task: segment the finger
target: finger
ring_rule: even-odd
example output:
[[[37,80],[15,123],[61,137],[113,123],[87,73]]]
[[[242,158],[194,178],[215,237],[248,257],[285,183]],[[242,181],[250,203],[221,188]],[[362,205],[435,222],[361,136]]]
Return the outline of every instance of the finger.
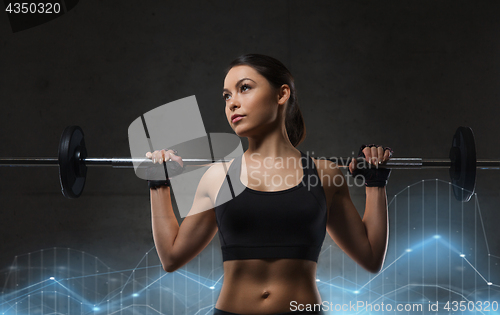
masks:
[[[147,152],[145,156],[148,158],[151,158],[152,157],[152,153],[151,152]]]
[[[376,146],[372,146],[374,147],[371,147],[372,163],[373,165],[377,165],[378,163],[378,151]]]
[[[153,163],[161,163],[160,160],[163,161],[164,154],[163,150],[157,150],[153,152]]]
[[[170,159],[171,155],[175,155],[175,151],[172,149],[168,149],[170,150],[165,150],[165,157],[167,160]]]
[[[390,150],[385,150],[384,153],[384,161],[386,161],[390,160],[391,156],[391,154]]]
[[[377,147],[378,163],[379,164],[380,164],[384,162],[384,152],[383,147],[379,146]]]
[[[178,154],[177,150],[173,149],[172,149],[168,151],[172,151],[173,155],[178,155]]]
[[[167,161],[171,160],[171,154],[175,153],[174,152],[174,150],[170,149],[168,150],[164,149],[160,151],[162,155],[161,157],[161,161]]]
[[[159,155],[158,156],[158,151],[154,151],[152,154],[151,159],[153,163],[156,163],[158,161]]]
[[[182,168],[183,166],[183,162],[181,156],[176,155],[172,152],[169,152],[170,158],[171,160],[177,162]]]
[[[371,163],[371,156],[372,158],[371,148],[369,147],[365,147],[362,152],[365,156],[365,160],[369,163]]]
[[[349,170],[351,173],[352,174],[356,168],[357,164],[357,161],[354,157],[351,161],[351,163],[349,165]]]
[[[163,150],[159,150],[159,152],[158,163],[160,164],[164,163],[162,162],[169,159],[167,158],[166,157],[168,156],[166,152],[167,152],[166,150],[162,149]]]

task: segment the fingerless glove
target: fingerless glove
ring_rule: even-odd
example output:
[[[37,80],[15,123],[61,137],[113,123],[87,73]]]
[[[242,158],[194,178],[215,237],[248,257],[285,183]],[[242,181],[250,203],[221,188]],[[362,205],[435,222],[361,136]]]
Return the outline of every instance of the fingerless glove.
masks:
[[[353,176],[362,175],[365,179],[365,185],[368,187],[386,187],[391,171],[391,169],[387,168],[378,168],[377,166],[370,164],[366,161],[365,163],[358,163],[355,169],[352,174],[348,168],[348,172]],[[366,147],[377,147],[373,144],[368,145],[362,145],[359,150],[358,157],[367,158],[362,151]],[[390,150],[392,156],[393,150],[388,147],[384,147],[384,154],[386,150]]]

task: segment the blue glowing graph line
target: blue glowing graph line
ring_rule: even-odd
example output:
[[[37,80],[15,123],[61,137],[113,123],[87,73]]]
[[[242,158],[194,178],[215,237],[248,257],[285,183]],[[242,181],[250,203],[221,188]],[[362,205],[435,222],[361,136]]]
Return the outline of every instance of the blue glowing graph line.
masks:
[[[451,292],[463,298],[468,301],[471,301],[468,299],[462,294],[454,290],[438,285],[417,284],[408,284],[396,289],[391,291],[385,294],[387,295],[395,293],[406,288],[413,287],[430,287],[437,288]],[[386,296],[380,296],[380,297],[373,301],[371,301],[372,304],[376,304],[381,298],[386,298]],[[357,313],[355,314],[359,314],[363,312],[361,311]],[[484,314],[483,312],[480,313]]]
[[[43,289],[53,285],[53,280],[49,279],[46,280],[41,283],[46,282],[52,282],[49,284],[47,284],[37,289],[38,290],[28,292],[21,295],[17,295],[17,291],[7,294],[7,298],[8,297],[11,295],[16,295],[14,298],[10,300],[8,300],[2,303],[0,303],[0,306],[2,306],[6,303],[10,303],[14,301],[19,298],[23,298],[35,293],[40,292],[40,291],[43,292]]]
[[[372,278],[358,289],[356,290],[358,291],[366,286],[380,275],[381,275],[389,268],[399,260],[407,254],[406,250],[405,252],[404,252],[392,262],[387,266],[382,269],[377,275]]]
[[[395,199],[395,197],[399,195],[403,192],[412,187],[425,182],[429,182],[431,181],[435,182],[439,182],[447,184],[451,186],[457,187],[460,188],[459,186],[454,184],[450,182],[435,178],[436,179],[426,179],[419,181],[407,186],[399,191],[399,192],[395,194],[389,203],[388,206],[390,206]],[[463,191],[465,191],[470,193],[471,192],[462,188],[460,189]],[[478,194],[476,193],[472,194],[475,196]]]
[[[135,268],[132,271],[129,276],[129,277],[126,282],[124,286],[125,287],[128,283],[134,274],[135,271],[138,270],[138,267],[140,264],[149,253],[151,251],[156,248],[155,247],[154,245],[151,249],[146,252],[146,253],[137,264]]]
[[[204,314],[206,315],[210,313],[211,313],[215,306],[215,304],[211,304],[213,305],[209,305],[205,307],[199,309],[194,315],[200,314],[202,312],[206,309],[207,309],[209,310],[205,313]]]
[[[30,285],[24,288],[18,289],[17,292],[19,293],[21,291],[27,290],[33,287],[41,284],[45,282],[51,281],[50,279],[46,279],[46,280],[41,281],[37,283]],[[14,294],[15,293],[11,293],[6,295],[7,296]],[[0,307],[2,304],[3,303],[0,303]],[[51,285],[49,284],[50,285],[45,285],[47,286]]]
[[[183,274],[178,271],[175,271],[175,273],[179,273],[178,274],[183,276],[186,277],[186,278],[191,280],[195,283],[197,283],[205,287],[210,289],[213,286],[209,286],[200,282],[201,281],[198,281],[191,277],[187,276],[187,274]]]
[[[486,280],[483,276],[469,261],[466,257],[463,257],[463,258],[474,270],[485,282],[486,283],[488,284],[490,282]]]
[[[190,274],[192,277],[197,276],[201,278],[203,278],[205,283],[209,282],[213,282],[213,280],[212,280],[207,277],[202,277],[198,274],[193,273],[188,271],[184,269],[182,270],[187,274],[185,275]],[[217,282],[215,282],[211,285],[214,286],[215,286],[219,280],[224,276],[222,275]],[[206,287],[210,287],[203,283],[199,283]],[[177,271],[173,271],[177,273],[179,272]]]
[[[213,286],[214,288],[216,284],[217,286],[217,284],[224,276],[224,274],[222,274],[214,284]]]
[[[121,270],[113,273],[118,273],[123,274],[124,271],[130,271],[133,273],[134,271],[141,270],[146,270],[152,268],[156,268],[162,265],[152,265],[154,266],[142,267],[134,269]],[[113,291],[117,291],[121,291],[112,296],[110,295],[114,292],[109,292],[103,299],[103,301],[106,297],[111,296],[107,299],[112,298],[113,298],[117,296],[121,293],[128,283],[128,280],[123,286],[122,288],[118,288]],[[158,279],[157,280],[161,279],[162,277],[167,275],[169,273],[166,273]],[[67,280],[71,280],[71,277],[70,279]],[[97,276],[97,275],[98,274],[94,275]]]
[[[14,308],[17,304],[29,299],[32,296],[41,295],[45,292],[45,293],[50,292],[48,293],[58,295],[69,298],[75,301],[80,304],[87,306],[88,306],[89,309],[93,309],[97,304],[94,304],[89,302],[85,302],[73,296],[64,294],[58,291],[42,291],[44,290],[37,292],[36,292],[23,296],[22,299],[18,300],[7,309],[6,308],[7,311]]]
[[[71,280],[78,279],[87,278],[104,275],[117,274],[124,274],[124,272],[126,272],[130,271],[132,275],[133,271],[143,270],[160,267],[162,265],[151,265],[153,266],[142,267],[138,267],[131,269],[126,269],[101,273],[92,273],[82,276],[78,276],[70,277],[62,279],[63,280]]]
[[[475,198],[476,206],[477,207],[480,218],[481,223],[484,236],[485,243],[486,243],[487,252],[490,256],[491,252],[490,251],[488,242],[486,234],[486,228],[485,230],[482,214],[481,209],[478,201],[477,194],[475,194]]]
[[[329,283],[335,279],[340,278],[349,282],[351,282],[347,279],[343,279],[343,277],[338,276],[332,279],[325,281],[321,281],[322,284],[330,285],[347,291],[352,293],[359,294],[361,290],[367,286],[371,282],[376,278],[385,274],[383,273],[400,259],[408,255],[416,249],[423,249],[432,241],[438,241],[447,247],[453,250],[457,255],[465,260],[484,281],[487,284],[492,285],[490,281],[486,280],[478,270],[466,259],[464,254],[462,254],[451,246],[450,242],[445,242],[442,237],[436,238],[436,235],[422,242],[413,246],[406,250],[392,262],[384,268],[372,278],[367,282],[355,290],[343,288]],[[379,295],[380,294],[371,290],[367,290],[374,294]],[[423,285],[417,285],[420,286],[425,286]]]
[[[134,304],[127,306],[123,308],[107,314],[112,315],[127,309],[131,308],[140,307],[144,307],[154,311],[159,314],[165,314],[163,313],[162,313],[158,310],[154,308],[149,305],[143,304]]]
[[[425,248],[425,246],[433,241],[438,241],[452,250],[459,255],[463,255],[459,251],[454,248],[449,242],[445,242],[443,238],[434,236],[426,240],[407,249],[393,261],[388,265],[386,266],[378,273],[367,282],[360,287],[356,291],[360,290],[367,286],[367,285],[378,277],[383,275],[385,271],[399,260],[413,251],[419,248]],[[489,283],[477,269],[466,258],[461,256],[463,258],[467,261],[467,262],[474,270],[485,282],[485,283]],[[334,278],[327,281],[320,281],[325,284],[332,285],[328,282],[330,282],[339,277]],[[333,286],[337,287],[334,284]]]
[[[155,283],[158,281],[160,281],[163,277],[167,276],[168,273],[166,273],[164,274],[147,285],[145,287],[139,291],[138,290],[139,294],[146,290],[150,287]]]
[[[91,303],[86,303],[89,305],[91,305]],[[403,255],[405,255],[404,253]],[[443,243],[444,243],[444,242],[443,241]],[[446,244],[446,243],[445,242],[445,244]],[[469,263],[470,265],[470,262]],[[472,264],[471,265],[472,267]],[[474,267],[474,269],[475,269],[475,268]],[[455,292],[455,291],[454,290],[454,292]]]
[[[450,250],[453,250],[456,254],[460,254],[460,251],[459,251],[449,243],[445,243],[445,242],[438,234],[434,238],[439,240],[439,242],[443,244],[448,246]],[[479,275],[488,285],[493,286],[499,286],[487,281],[477,269],[473,264],[466,260],[469,265],[474,269],[475,273]],[[383,273],[389,267],[406,254],[404,253],[394,261],[388,266],[387,266],[379,273]],[[428,242],[423,242],[413,247],[413,248],[418,247],[422,247],[426,245],[425,243],[432,241],[432,238],[427,241]],[[484,222],[481,220],[483,230],[483,234],[485,238],[485,242],[487,243],[486,232],[484,228]],[[480,213],[480,208],[478,208],[478,202],[477,198],[476,198],[475,205],[478,212]],[[370,279],[363,287],[369,284],[369,283],[375,279]],[[392,202],[396,202],[396,199],[392,199],[390,205]],[[407,188],[415,185],[411,185],[404,189],[409,189]],[[436,193],[437,191],[437,185],[436,183]],[[477,193],[473,196],[477,197]],[[477,258],[477,251],[475,254]],[[451,201],[449,206],[451,207]],[[489,254],[488,256],[494,256]],[[463,258],[466,256],[460,256]],[[400,193],[404,191],[403,189]],[[437,200],[437,195],[435,199]],[[448,258],[451,259],[451,256]],[[437,247],[436,252],[437,254]],[[463,209],[463,203],[462,206]],[[451,225],[451,219],[450,222]],[[463,219],[462,222],[463,225]],[[450,231],[451,234],[451,228]],[[436,181],[437,183],[437,178]],[[450,184],[452,183],[447,183]],[[450,188],[451,190],[451,185]],[[463,234],[462,237],[463,239]]]
[[[338,278],[343,279],[342,277],[334,277],[336,278],[326,281],[319,281],[319,283],[318,287],[320,287],[324,285],[329,285],[327,286],[333,287],[344,290],[345,288],[346,287],[341,287],[333,284],[331,283],[330,282]]]
[[[326,253],[326,251],[331,249],[331,245],[330,244],[327,248],[320,252],[319,256],[321,256],[325,251]]]
[[[357,300],[363,296],[369,296],[369,300],[373,303],[384,300],[396,302],[401,299],[401,295],[397,296],[398,293],[405,295],[404,291],[408,290],[408,301],[410,301],[410,291],[414,299],[416,294],[424,297],[433,295],[422,292],[412,289],[417,288],[432,288],[441,290],[456,295],[467,301],[478,300],[477,293],[482,292],[481,295],[488,294],[488,299],[490,299],[490,292],[496,294],[499,292],[500,284],[492,283],[494,279],[489,269],[489,259],[487,267],[477,260],[478,253],[477,240],[472,240],[471,250],[475,245],[475,252],[470,252],[464,249],[464,227],[464,204],[462,204],[462,209],[457,209],[457,214],[462,210],[461,224],[462,222],[462,246],[459,238],[451,238],[451,216],[450,222],[449,237],[438,234],[438,225],[436,222],[436,230],[434,235],[431,234],[424,238],[427,233],[422,229],[422,238],[418,237],[419,242],[411,242],[404,240],[397,243],[400,247],[406,245],[403,249],[396,247],[392,260],[377,274],[365,280],[360,281],[364,274],[360,274],[361,278],[358,281],[358,266],[355,265],[356,276],[354,279],[354,271],[351,273],[353,281],[344,275],[344,270],[341,275],[331,276],[331,258],[333,246],[329,245],[321,251],[320,255],[327,259],[325,252],[329,249],[330,257],[330,279],[328,280],[324,277],[326,273],[317,278],[318,287],[328,290],[341,291],[343,299],[344,294],[349,297]],[[34,301],[39,302],[39,297],[42,297],[42,310],[42,314],[46,314],[50,310],[51,314],[62,313],[44,301],[43,299],[52,298],[58,300],[62,297],[82,305],[85,309],[84,314],[104,314],[106,305],[109,311],[105,314],[114,314],[127,311],[127,315],[135,307],[140,308],[144,308],[141,313],[146,311],[161,314],[171,314],[168,310],[164,311],[161,303],[162,295],[161,293],[165,290],[171,293],[174,300],[180,306],[185,307],[185,311],[192,309],[190,313],[203,314],[209,314],[214,307],[214,303],[206,304],[197,304],[187,303],[188,282],[194,288],[198,287],[198,292],[205,292],[203,298],[206,300],[210,298],[210,293],[206,293],[205,289],[210,289],[213,297],[214,290],[224,276],[223,272],[218,279],[210,279],[206,277],[202,277],[199,270],[199,264],[200,260],[198,260],[198,273],[189,272],[186,268],[177,270],[176,272],[162,274],[162,270],[156,275],[157,268],[162,267],[161,263],[149,265],[153,257],[147,255],[154,254],[156,259],[155,247],[152,247],[140,260],[133,269],[129,269],[117,271],[113,271],[108,267],[108,272],[92,272],[86,273],[87,270],[93,268],[82,269],[82,275],[70,277],[59,277],[52,279],[48,279],[31,283],[21,288],[7,293],[0,296],[0,306],[7,307],[2,309],[6,315],[10,315],[15,313],[20,315],[24,313],[17,311],[20,309],[19,305],[24,302],[29,301],[30,297]],[[403,277],[404,283],[394,282],[388,282],[390,286],[395,285],[385,293],[384,290],[385,283],[384,277],[388,275],[393,275],[392,267],[396,273],[402,265],[406,270],[406,262],[399,262],[406,257],[410,261],[412,255],[423,255],[426,250],[432,253],[434,248],[430,246],[435,246],[436,258],[436,262],[443,260],[440,256],[448,254],[449,258],[447,260],[450,267],[452,257],[462,257],[462,261],[454,260],[454,266],[458,262],[462,264],[462,269],[466,266],[470,266],[469,271],[474,275],[474,281],[470,281],[473,286],[473,290],[464,291],[463,282],[461,290],[459,284],[452,286],[450,281],[448,285],[443,285],[443,283],[425,283],[423,278],[421,284],[415,283],[406,282],[406,276]],[[488,257],[499,259],[500,257],[491,254],[488,242],[487,235],[481,210],[477,194],[473,194],[475,200],[473,204],[475,213],[480,218],[476,224],[475,219],[471,219],[471,223],[475,222],[474,229],[470,228],[478,238],[484,237],[485,242],[480,244],[483,251],[480,256],[484,255],[484,245],[488,253]],[[26,255],[40,252],[50,259],[47,249],[43,249],[23,255],[16,256],[11,267],[5,270],[7,278],[4,285],[4,290],[7,290],[7,285],[11,282],[15,284],[17,280],[17,273],[20,273],[21,279],[24,266],[20,258]],[[105,281],[104,275],[113,275],[115,274],[121,274],[126,281],[117,282],[111,287],[109,287],[107,294],[103,294],[99,293],[99,299],[97,299],[97,291],[95,288],[95,298],[97,303],[90,302],[94,297],[88,298],[94,294],[91,290],[93,286],[97,287],[97,281]],[[93,279],[94,282],[84,283],[89,287],[86,292],[90,292],[89,294],[72,289],[70,281],[76,279]],[[186,292],[183,296],[181,290],[174,287],[165,286],[161,282],[162,279],[171,278],[174,285],[175,281],[179,282],[178,276],[186,280],[185,288]],[[153,306],[149,303],[133,303],[142,299],[147,302],[150,297],[151,288],[157,290],[160,296],[160,300],[159,309],[157,304]],[[81,253],[87,260],[87,255],[91,257],[91,261],[96,262],[95,266],[95,270],[103,268],[97,265],[97,261],[106,266],[101,259],[91,256],[85,252],[66,249],[68,252],[68,263],[70,252]],[[388,205],[397,205],[397,201],[396,197],[407,189],[425,181],[421,181],[407,187],[393,197]],[[126,297],[120,300],[116,299],[120,295],[126,290],[133,293],[123,293]],[[477,287],[476,278],[487,284]],[[403,211],[403,216],[406,212],[406,199],[402,203]],[[449,198],[450,199],[451,183],[440,181],[448,184]],[[349,257],[342,253],[342,266],[344,266],[344,258]],[[54,286],[55,291],[48,291],[47,287]],[[31,305],[40,309],[38,304],[32,301]],[[449,202],[449,217],[452,210],[451,202]],[[402,224],[403,233],[407,225]],[[68,268],[68,272],[74,273],[72,268]],[[124,302],[133,304],[125,305],[119,304]],[[425,266],[425,271],[429,270],[432,271],[433,267],[429,269]],[[210,275],[214,274],[214,268],[211,269]],[[438,246],[442,246],[445,250],[439,250]],[[187,298],[185,302],[181,301],[183,297]],[[436,210],[439,207],[436,199]],[[212,243],[212,254],[215,247]],[[438,190],[436,183],[436,198]],[[41,270],[53,268],[50,266]],[[482,233],[475,229],[482,229]],[[172,304],[172,311],[176,309]],[[433,185],[430,194],[434,191]],[[429,257],[426,251],[425,258]],[[422,186],[422,196],[424,196],[423,188]],[[436,276],[438,271],[436,263]],[[75,287],[81,282],[77,281]],[[147,273],[153,270],[156,271],[152,273]],[[462,277],[465,275],[462,270]],[[149,293],[144,294],[148,289]],[[461,218],[459,214],[457,220]],[[423,265],[421,271],[423,275]],[[451,280],[451,270],[449,276]],[[341,280],[342,285],[338,285]],[[426,187],[425,192],[429,191]],[[429,246],[433,249],[428,250]],[[177,280],[174,280],[174,274]],[[467,259],[470,255],[471,259]],[[433,230],[432,225],[430,230]],[[55,252],[54,259],[56,259]],[[136,296],[138,300],[134,299]]]
[[[70,298],[81,304],[83,304],[89,307],[89,309],[95,310],[95,307],[101,305],[101,303],[98,303],[94,304],[88,301],[85,301],[85,299],[68,288],[58,283],[61,286],[67,291],[73,295],[69,295],[63,294],[64,293],[58,291],[54,291],[53,294],[59,295]],[[22,299],[16,301],[16,303],[12,305],[11,306],[8,310],[14,307],[15,305],[31,296],[31,295],[42,294],[45,292],[49,292],[52,293],[52,291],[48,291],[38,290],[24,295],[23,294]],[[53,284],[44,286],[44,289],[45,288]],[[53,281],[56,282],[57,284],[57,281]]]

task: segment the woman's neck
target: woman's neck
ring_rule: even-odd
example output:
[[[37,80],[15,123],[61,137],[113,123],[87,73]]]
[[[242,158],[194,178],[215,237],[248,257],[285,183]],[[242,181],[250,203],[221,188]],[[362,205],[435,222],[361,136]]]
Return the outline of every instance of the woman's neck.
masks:
[[[285,128],[283,126],[282,130],[277,129],[261,137],[248,137],[249,146],[245,154],[248,158],[248,156],[256,157],[260,156],[263,158],[269,157],[274,158],[281,157],[285,157],[297,154],[298,150],[293,146],[288,138]]]

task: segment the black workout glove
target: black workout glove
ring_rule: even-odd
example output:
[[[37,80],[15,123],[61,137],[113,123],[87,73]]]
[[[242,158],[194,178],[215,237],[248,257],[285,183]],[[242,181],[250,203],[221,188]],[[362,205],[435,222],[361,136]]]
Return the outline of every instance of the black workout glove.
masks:
[[[156,188],[162,186],[166,186],[170,187],[171,185],[171,183],[169,179],[167,180],[160,181],[154,180],[148,180],[148,187],[151,189],[158,189]]]
[[[163,171],[165,175],[166,180],[148,180],[148,185],[149,189],[157,189],[157,187],[164,186],[171,186],[171,185],[166,166],[166,162],[163,163],[159,165],[154,165],[150,168],[148,168],[148,177],[152,177],[153,178],[158,176],[158,174],[154,175],[154,173],[157,173],[160,169],[161,166],[163,166]]]
[[[378,168],[377,166],[370,164],[366,161],[365,163],[357,163],[356,169],[351,173],[348,167],[348,173],[353,176],[362,175],[365,179],[365,185],[368,187],[385,187],[391,172],[391,169],[387,168]],[[362,152],[365,147],[377,147],[377,145],[372,144],[368,145],[362,145],[359,150],[358,157],[366,158],[363,152]],[[384,154],[386,150],[390,150],[390,156],[392,156],[393,150],[388,147],[384,147]]]

